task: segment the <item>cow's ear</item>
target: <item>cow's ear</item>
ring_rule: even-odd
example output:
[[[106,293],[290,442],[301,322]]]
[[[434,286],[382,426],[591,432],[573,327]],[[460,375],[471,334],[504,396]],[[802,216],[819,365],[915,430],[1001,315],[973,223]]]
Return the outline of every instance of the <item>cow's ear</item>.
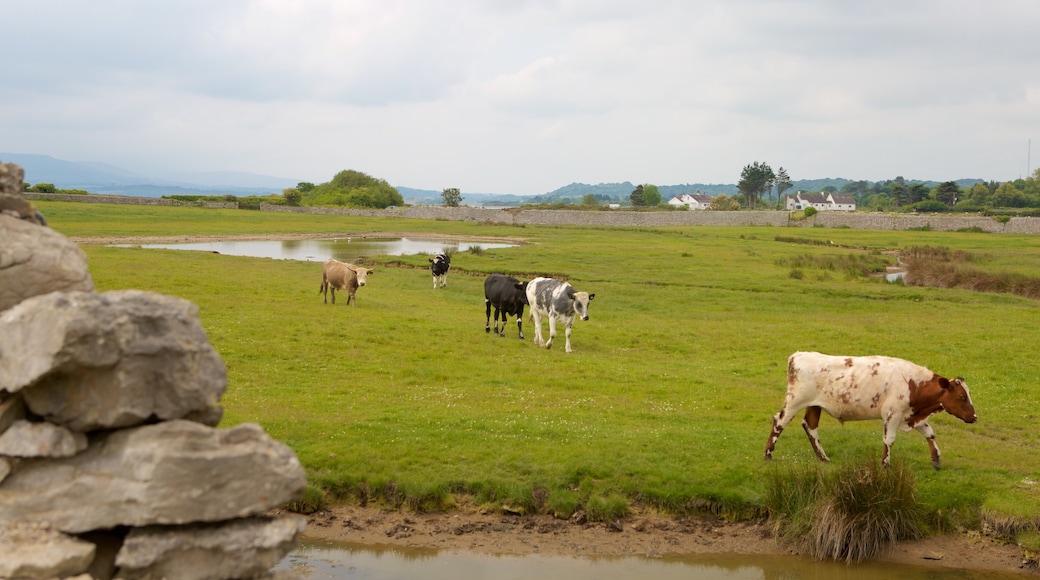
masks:
[[[575,299],[575,294],[576,294],[575,290],[572,288],[568,290],[566,294],[568,299],[572,299],[571,300]]]
[[[589,294],[589,299],[590,301],[595,298],[595,294],[594,293],[590,293],[592,294]]]
[[[938,382],[941,388],[945,390],[949,390],[952,388],[949,379],[943,377],[939,377]]]

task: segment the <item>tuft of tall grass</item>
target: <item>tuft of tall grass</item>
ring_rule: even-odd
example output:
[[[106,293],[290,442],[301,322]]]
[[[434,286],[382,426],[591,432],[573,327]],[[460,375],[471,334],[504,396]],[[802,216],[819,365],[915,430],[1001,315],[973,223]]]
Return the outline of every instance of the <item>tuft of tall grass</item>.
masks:
[[[766,484],[766,500],[774,530],[782,539],[820,560],[842,560],[853,563],[876,558],[898,540],[920,538],[924,533],[925,510],[918,504],[915,494],[916,482],[907,464],[896,461],[886,469],[876,457],[861,464],[848,464],[835,471],[826,471],[820,467],[802,468],[786,473],[776,473]]]

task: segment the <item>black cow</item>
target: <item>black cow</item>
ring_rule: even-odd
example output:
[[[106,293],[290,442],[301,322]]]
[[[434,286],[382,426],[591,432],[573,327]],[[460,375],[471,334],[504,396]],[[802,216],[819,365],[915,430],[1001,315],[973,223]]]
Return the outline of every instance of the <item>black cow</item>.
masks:
[[[447,273],[450,268],[450,258],[448,254],[444,253],[437,253],[434,257],[429,259],[433,280],[433,288],[437,289],[439,285],[443,289],[446,285],[446,277]]]
[[[526,291],[527,282],[522,283],[516,278],[499,274],[491,274],[485,279],[486,332],[491,332],[490,324],[492,307],[494,307],[495,331],[499,336],[504,337],[508,315],[515,315],[520,339],[524,338],[522,330],[522,320],[524,307],[528,302]],[[498,325],[500,312],[502,324],[500,331]]]

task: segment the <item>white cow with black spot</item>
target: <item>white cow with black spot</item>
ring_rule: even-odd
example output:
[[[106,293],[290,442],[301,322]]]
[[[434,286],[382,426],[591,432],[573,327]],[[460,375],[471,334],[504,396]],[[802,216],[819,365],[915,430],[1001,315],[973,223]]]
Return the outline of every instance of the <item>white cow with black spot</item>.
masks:
[[[538,277],[528,283],[526,291],[535,330],[535,343],[550,349],[556,334],[556,323],[564,323],[566,340],[565,349],[568,354],[572,352],[570,339],[575,318],[580,318],[586,322],[589,318],[588,311],[589,303],[596,295],[585,292],[577,292],[572,285],[564,281],[543,277]],[[541,317],[548,317],[549,335],[548,341],[543,341]]]

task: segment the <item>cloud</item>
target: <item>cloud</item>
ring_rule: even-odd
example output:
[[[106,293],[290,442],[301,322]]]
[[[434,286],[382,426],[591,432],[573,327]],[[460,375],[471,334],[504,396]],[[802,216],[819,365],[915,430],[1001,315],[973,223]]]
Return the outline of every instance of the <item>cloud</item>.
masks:
[[[4,8],[10,23],[0,41],[2,53],[20,55],[6,64],[0,107],[17,113],[0,118],[0,150],[47,153],[73,159],[167,166],[177,170],[234,170],[286,175],[320,183],[345,167],[361,170],[404,186],[538,194],[573,181],[735,182],[742,166],[756,159],[787,167],[794,178],[840,176],[863,180],[893,177],[1013,179],[1025,172],[1025,142],[1040,133],[1038,39],[1033,30],[1040,7],[1030,0],[915,0],[842,3],[823,0],[632,1],[552,0],[353,0],[162,0],[158,2],[49,0]]]

